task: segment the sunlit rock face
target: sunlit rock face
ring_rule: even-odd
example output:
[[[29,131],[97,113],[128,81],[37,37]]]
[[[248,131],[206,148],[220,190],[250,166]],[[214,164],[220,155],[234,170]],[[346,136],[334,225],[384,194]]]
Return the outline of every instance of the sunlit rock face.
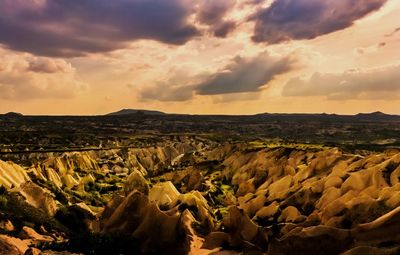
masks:
[[[156,203],[150,202],[148,198],[143,194],[135,191],[125,197],[120,197],[110,203],[105,209],[101,216],[99,231],[104,234],[108,234],[112,233],[121,234],[138,242],[137,249],[144,253],[155,253],[162,250],[164,254],[187,254],[189,250],[189,245],[188,234],[185,230],[182,215],[176,208],[165,211],[160,210]]]
[[[54,216],[58,208],[58,205],[54,197],[50,191],[35,184],[31,182],[26,182],[22,184],[18,190],[18,193],[22,195],[25,198],[26,202],[32,206],[41,210],[50,216]]]
[[[253,143],[221,143],[184,139],[151,147],[74,152],[35,154],[28,163],[22,164],[0,161],[0,182],[2,186],[0,197],[0,225],[4,234],[8,237],[28,242],[28,246],[46,251],[42,246],[37,245],[33,237],[45,236],[52,247],[73,253],[118,254],[161,254],[210,254],[214,252],[256,254],[399,254],[400,250],[400,152],[396,150],[378,153],[349,153],[336,148],[293,146],[260,146]],[[2,239],[1,246],[5,251],[20,252],[11,243],[14,239]],[[24,239],[14,233],[23,233]]]
[[[8,188],[18,187],[24,182],[29,180],[28,176],[22,167],[12,162],[5,162],[0,160],[0,184],[5,187]]]

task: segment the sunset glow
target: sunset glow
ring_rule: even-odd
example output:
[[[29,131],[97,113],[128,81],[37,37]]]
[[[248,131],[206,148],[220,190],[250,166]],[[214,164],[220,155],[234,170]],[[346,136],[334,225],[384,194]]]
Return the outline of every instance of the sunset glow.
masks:
[[[322,112],[348,114],[377,111],[400,115],[400,25],[399,20],[400,2],[396,0],[284,0],[268,1],[246,0],[96,0],[77,1],[65,0],[0,0],[0,112],[16,111],[26,114],[56,114],[81,115],[102,114],[124,108],[151,109],[174,113],[209,114],[251,114],[263,112]]]

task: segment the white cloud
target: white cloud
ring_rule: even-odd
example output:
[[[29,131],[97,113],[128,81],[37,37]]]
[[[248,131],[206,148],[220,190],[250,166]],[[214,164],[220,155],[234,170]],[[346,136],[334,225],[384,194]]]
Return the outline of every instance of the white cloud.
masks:
[[[28,54],[19,54],[10,52],[0,49],[0,54],[2,54],[3,61],[0,65],[0,99],[19,100],[25,100],[43,98],[70,98],[75,96],[81,92],[87,85],[77,79],[75,74],[75,70],[70,64],[63,60],[59,59],[40,58],[32,56]]]

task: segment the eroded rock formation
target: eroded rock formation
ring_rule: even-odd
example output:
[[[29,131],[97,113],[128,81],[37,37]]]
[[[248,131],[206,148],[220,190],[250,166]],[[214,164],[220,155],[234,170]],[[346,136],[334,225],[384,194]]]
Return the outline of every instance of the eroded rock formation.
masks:
[[[146,254],[233,254],[240,252],[255,254],[400,254],[400,152],[395,150],[382,153],[346,153],[336,148],[310,148],[254,146],[250,143],[231,143],[219,144],[202,140],[170,143],[148,148],[120,149],[39,155],[32,155],[31,164],[21,166],[11,162],[0,161],[0,182],[3,186],[0,197],[0,205],[3,209],[0,220],[4,237],[1,241],[0,249],[11,254],[21,254],[29,249],[32,255],[38,249],[89,253],[91,251],[125,254],[129,251]],[[87,240],[86,247],[82,248],[73,240]],[[38,245],[43,241],[50,243],[46,247]]]

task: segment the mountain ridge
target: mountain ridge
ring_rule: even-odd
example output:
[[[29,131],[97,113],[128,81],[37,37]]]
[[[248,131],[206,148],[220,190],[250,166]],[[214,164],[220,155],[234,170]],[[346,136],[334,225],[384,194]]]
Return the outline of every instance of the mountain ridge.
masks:
[[[136,109],[121,109],[121,110],[114,112],[109,113],[104,116],[114,116],[129,115],[136,114],[153,115],[166,115],[166,113],[159,111],[154,110]]]

